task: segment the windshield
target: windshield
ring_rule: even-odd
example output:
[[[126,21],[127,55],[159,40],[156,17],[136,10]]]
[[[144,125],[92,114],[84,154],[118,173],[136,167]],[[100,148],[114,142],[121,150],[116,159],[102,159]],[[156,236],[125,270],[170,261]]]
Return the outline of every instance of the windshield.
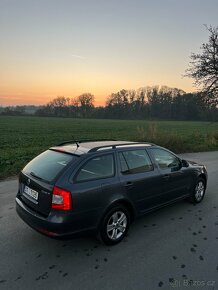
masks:
[[[60,152],[49,150],[46,151],[39,155],[31,161],[24,167],[23,172],[33,176],[39,179],[42,179],[49,182],[53,180],[62,170],[66,165],[74,159],[78,158],[76,156]]]

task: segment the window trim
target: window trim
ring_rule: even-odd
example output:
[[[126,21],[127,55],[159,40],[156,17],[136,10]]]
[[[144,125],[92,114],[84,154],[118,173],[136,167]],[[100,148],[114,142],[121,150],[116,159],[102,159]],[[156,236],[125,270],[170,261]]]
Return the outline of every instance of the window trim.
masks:
[[[114,153],[112,152],[104,154],[99,155],[99,154],[92,156],[83,162],[76,171],[76,172],[71,180],[72,180],[74,184],[77,184],[87,182],[99,180],[104,179],[111,178],[115,176],[116,174],[116,164],[115,162]],[[113,160],[113,174],[108,176],[104,176],[95,178],[87,179],[79,181],[77,181],[77,177],[79,173],[80,172],[82,167],[83,167],[91,160],[97,157],[101,157],[106,156],[109,155],[111,155]]]
[[[141,173],[145,174],[143,173],[153,172],[155,169],[155,167],[151,158],[149,154],[145,148],[144,147],[142,148],[129,148],[126,150],[119,150],[118,153],[119,164],[120,170],[120,174],[123,176],[138,174],[143,174]],[[129,151],[137,151],[140,150],[144,150],[146,152],[147,156],[150,161],[152,168],[153,169],[145,171],[139,172],[131,172],[131,169],[129,169],[129,166],[127,161],[123,153]],[[129,170],[129,173],[124,174],[123,172],[122,174],[122,170],[121,161],[119,155],[121,153],[124,159]]]
[[[123,150],[122,152],[118,152],[118,156],[120,168],[120,173],[123,175],[127,175],[125,174],[124,174],[122,170],[122,166],[120,156],[121,153],[122,155],[122,156],[125,162],[126,166],[128,169],[129,172],[130,170],[128,164],[125,157],[124,156],[123,152],[124,152]]]

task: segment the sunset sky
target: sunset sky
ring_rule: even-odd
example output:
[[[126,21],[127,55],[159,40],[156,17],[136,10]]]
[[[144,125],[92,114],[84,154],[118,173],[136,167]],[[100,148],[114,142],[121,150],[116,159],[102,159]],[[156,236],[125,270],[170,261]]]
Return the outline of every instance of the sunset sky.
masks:
[[[130,0],[98,0],[0,0],[0,106],[26,104],[45,104],[56,96],[75,97],[85,92],[90,92],[95,95],[96,105],[104,105],[105,98],[111,93],[123,89],[136,89],[144,86],[159,85],[166,85],[170,87],[177,87],[186,91],[195,91],[191,79],[181,77],[188,65],[190,53],[199,51],[200,45],[208,40],[208,33],[203,24],[218,26],[218,0],[212,0]]]

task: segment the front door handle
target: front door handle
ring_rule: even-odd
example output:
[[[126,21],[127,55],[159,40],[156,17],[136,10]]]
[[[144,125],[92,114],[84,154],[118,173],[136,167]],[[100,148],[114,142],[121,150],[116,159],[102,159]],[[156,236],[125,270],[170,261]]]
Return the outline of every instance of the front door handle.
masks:
[[[169,174],[165,174],[163,177],[164,180],[169,180],[170,179],[170,175]]]

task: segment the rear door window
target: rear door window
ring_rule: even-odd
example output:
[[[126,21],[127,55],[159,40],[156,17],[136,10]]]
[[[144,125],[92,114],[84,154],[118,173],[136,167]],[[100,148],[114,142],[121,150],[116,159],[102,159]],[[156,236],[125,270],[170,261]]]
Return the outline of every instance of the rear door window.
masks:
[[[80,169],[75,178],[76,182],[79,182],[91,180],[105,178],[114,176],[115,172],[114,167],[114,159],[112,154],[106,154],[108,155],[97,156],[87,161]]]
[[[144,149],[140,149],[136,150],[130,150],[122,152],[119,153],[120,162],[121,166],[121,170],[122,174],[140,173],[144,172],[151,171],[153,170],[153,166],[149,157],[147,153]]]
[[[64,153],[50,150],[48,150],[39,155],[31,161],[24,167],[23,172],[33,176],[34,177],[50,182],[57,177],[57,176],[73,159],[77,159],[78,157],[74,155]]]

